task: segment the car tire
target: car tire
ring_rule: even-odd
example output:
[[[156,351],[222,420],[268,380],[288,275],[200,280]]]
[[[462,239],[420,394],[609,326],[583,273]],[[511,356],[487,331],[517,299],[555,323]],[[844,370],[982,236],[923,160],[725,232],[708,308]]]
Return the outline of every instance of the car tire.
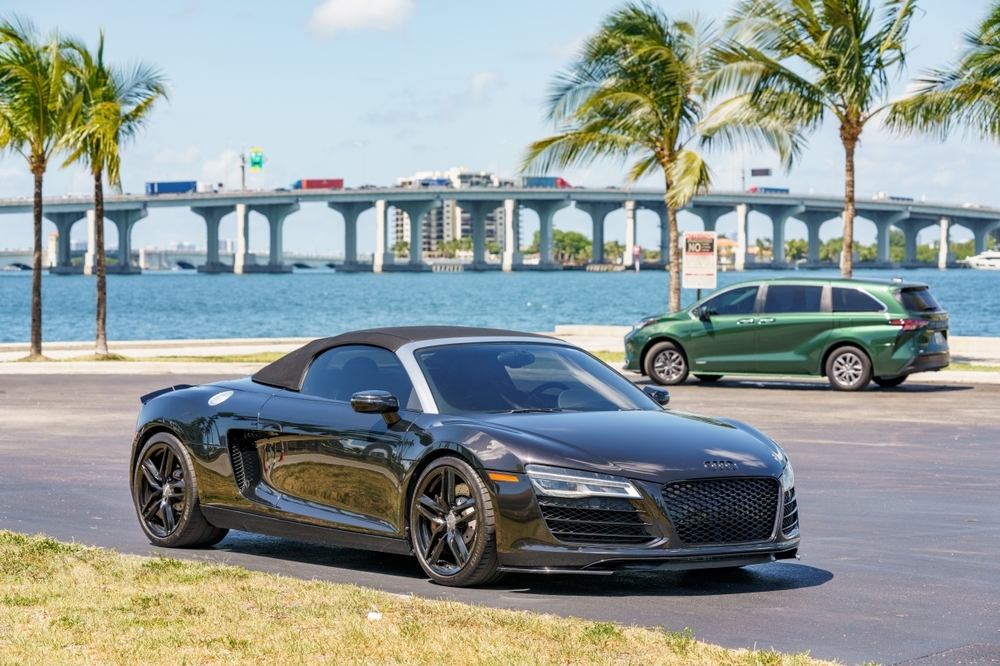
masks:
[[[873,380],[878,386],[885,388],[892,388],[900,385],[908,378],[907,374],[894,377],[874,377]]]
[[[410,506],[410,527],[413,549],[422,568],[437,583],[448,586],[469,587],[493,583],[504,575],[499,571],[493,503],[488,489],[479,474],[464,459],[447,456],[434,460],[424,469],[416,483]]]
[[[228,530],[212,526],[202,514],[198,497],[197,481],[190,458],[182,443],[169,432],[154,433],[146,442],[139,453],[132,479],[132,496],[141,527],[149,539],[157,546],[173,548],[200,548],[216,544],[227,535]]]
[[[665,341],[656,344],[650,349],[645,358],[644,369],[648,377],[657,384],[664,385],[677,385],[682,383],[687,379],[689,372],[688,362],[682,350],[675,343]]]
[[[866,354],[856,346],[845,346],[837,349],[828,357],[826,365],[826,375],[833,388],[844,391],[859,391],[865,389],[872,380],[872,372],[871,363]]]
[[[695,374],[695,376],[699,381],[709,383],[717,382],[718,380],[722,379],[723,375],[711,375]]]

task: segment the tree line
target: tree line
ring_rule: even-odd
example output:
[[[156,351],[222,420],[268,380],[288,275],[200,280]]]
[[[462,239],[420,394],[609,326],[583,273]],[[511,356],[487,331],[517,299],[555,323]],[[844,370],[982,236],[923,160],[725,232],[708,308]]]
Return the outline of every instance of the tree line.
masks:
[[[740,0],[718,28],[711,21],[675,19],[650,2],[629,3],[611,13],[584,43],[572,64],[554,78],[546,105],[555,133],[528,146],[521,170],[539,174],[555,167],[581,166],[606,158],[629,164],[628,183],[657,172],[664,179],[670,254],[670,312],[680,309],[680,288],[677,213],[695,194],[707,193],[713,176],[704,153],[717,148],[770,149],[777,153],[785,170],[792,170],[805,149],[808,137],[829,121],[836,127],[844,150],[844,231],[840,246],[842,276],[850,278],[853,271],[855,200],[855,156],[867,127],[875,120],[895,134],[927,134],[944,140],[956,127],[994,142],[1000,137],[1000,1],[994,0],[983,19],[964,35],[964,51],[952,64],[926,72],[915,81],[901,100],[889,99],[891,78],[901,73],[906,61],[908,31],[917,13],[917,0],[885,0],[876,9],[869,0]]]
[[[95,352],[99,358],[108,356],[106,333],[106,262],[104,244],[104,181],[120,191],[120,150],[137,136],[158,100],[167,98],[166,79],[155,67],[141,62],[122,67],[107,63],[104,57],[104,35],[101,31],[96,49],[90,50],[82,41],[55,33],[43,38],[31,22],[19,16],[0,21],[0,149],[24,157],[34,180],[33,201],[33,237],[34,245],[31,307],[31,335],[29,360],[44,360],[42,353],[42,197],[44,175],[55,158],[62,157],[61,167],[77,164],[89,170],[94,182],[95,237],[97,294]]]

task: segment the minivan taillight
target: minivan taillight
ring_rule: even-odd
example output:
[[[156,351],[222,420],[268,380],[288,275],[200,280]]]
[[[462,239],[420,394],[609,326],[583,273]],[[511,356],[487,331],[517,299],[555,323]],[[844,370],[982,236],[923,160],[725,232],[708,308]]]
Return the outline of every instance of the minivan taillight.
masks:
[[[895,319],[887,321],[888,325],[901,326],[903,331],[911,331],[920,329],[928,326],[929,322],[925,320],[905,319]]]

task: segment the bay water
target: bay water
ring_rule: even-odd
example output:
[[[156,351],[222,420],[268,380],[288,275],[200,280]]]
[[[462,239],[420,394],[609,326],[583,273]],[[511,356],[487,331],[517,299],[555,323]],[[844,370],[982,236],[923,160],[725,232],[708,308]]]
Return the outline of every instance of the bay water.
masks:
[[[629,325],[642,316],[667,311],[668,275],[665,271],[590,273],[579,271],[543,272],[342,273],[298,270],[291,275],[208,275],[185,271],[165,271],[126,276],[108,275],[108,339],[113,340],[278,337],[320,337],[368,327],[428,324],[482,326],[528,331],[550,331],[558,324]],[[901,278],[929,284],[934,295],[949,313],[951,334],[967,336],[1000,336],[1000,272],[927,269],[856,271],[856,277]],[[82,341],[94,338],[95,282],[91,276],[43,276],[43,334],[46,341]],[[30,338],[31,272],[0,273],[0,342],[27,342]],[[838,271],[720,272],[719,287],[762,277],[838,277]],[[695,302],[694,290],[683,291],[684,306]]]

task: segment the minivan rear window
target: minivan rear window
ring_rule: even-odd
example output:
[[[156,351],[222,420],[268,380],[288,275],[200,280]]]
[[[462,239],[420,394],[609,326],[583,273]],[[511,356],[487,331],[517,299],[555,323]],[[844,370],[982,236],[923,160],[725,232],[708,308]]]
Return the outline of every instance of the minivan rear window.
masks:
[[[896,298],[907,311],[912,312],[923,312],[936,311],[942,309],[926,287],[902,289],[895,294]]]
[[[857,288],[832,287],[832,311],[836,313],[843,312],[880,312],[886,309],[885,305],[867,293]]]

